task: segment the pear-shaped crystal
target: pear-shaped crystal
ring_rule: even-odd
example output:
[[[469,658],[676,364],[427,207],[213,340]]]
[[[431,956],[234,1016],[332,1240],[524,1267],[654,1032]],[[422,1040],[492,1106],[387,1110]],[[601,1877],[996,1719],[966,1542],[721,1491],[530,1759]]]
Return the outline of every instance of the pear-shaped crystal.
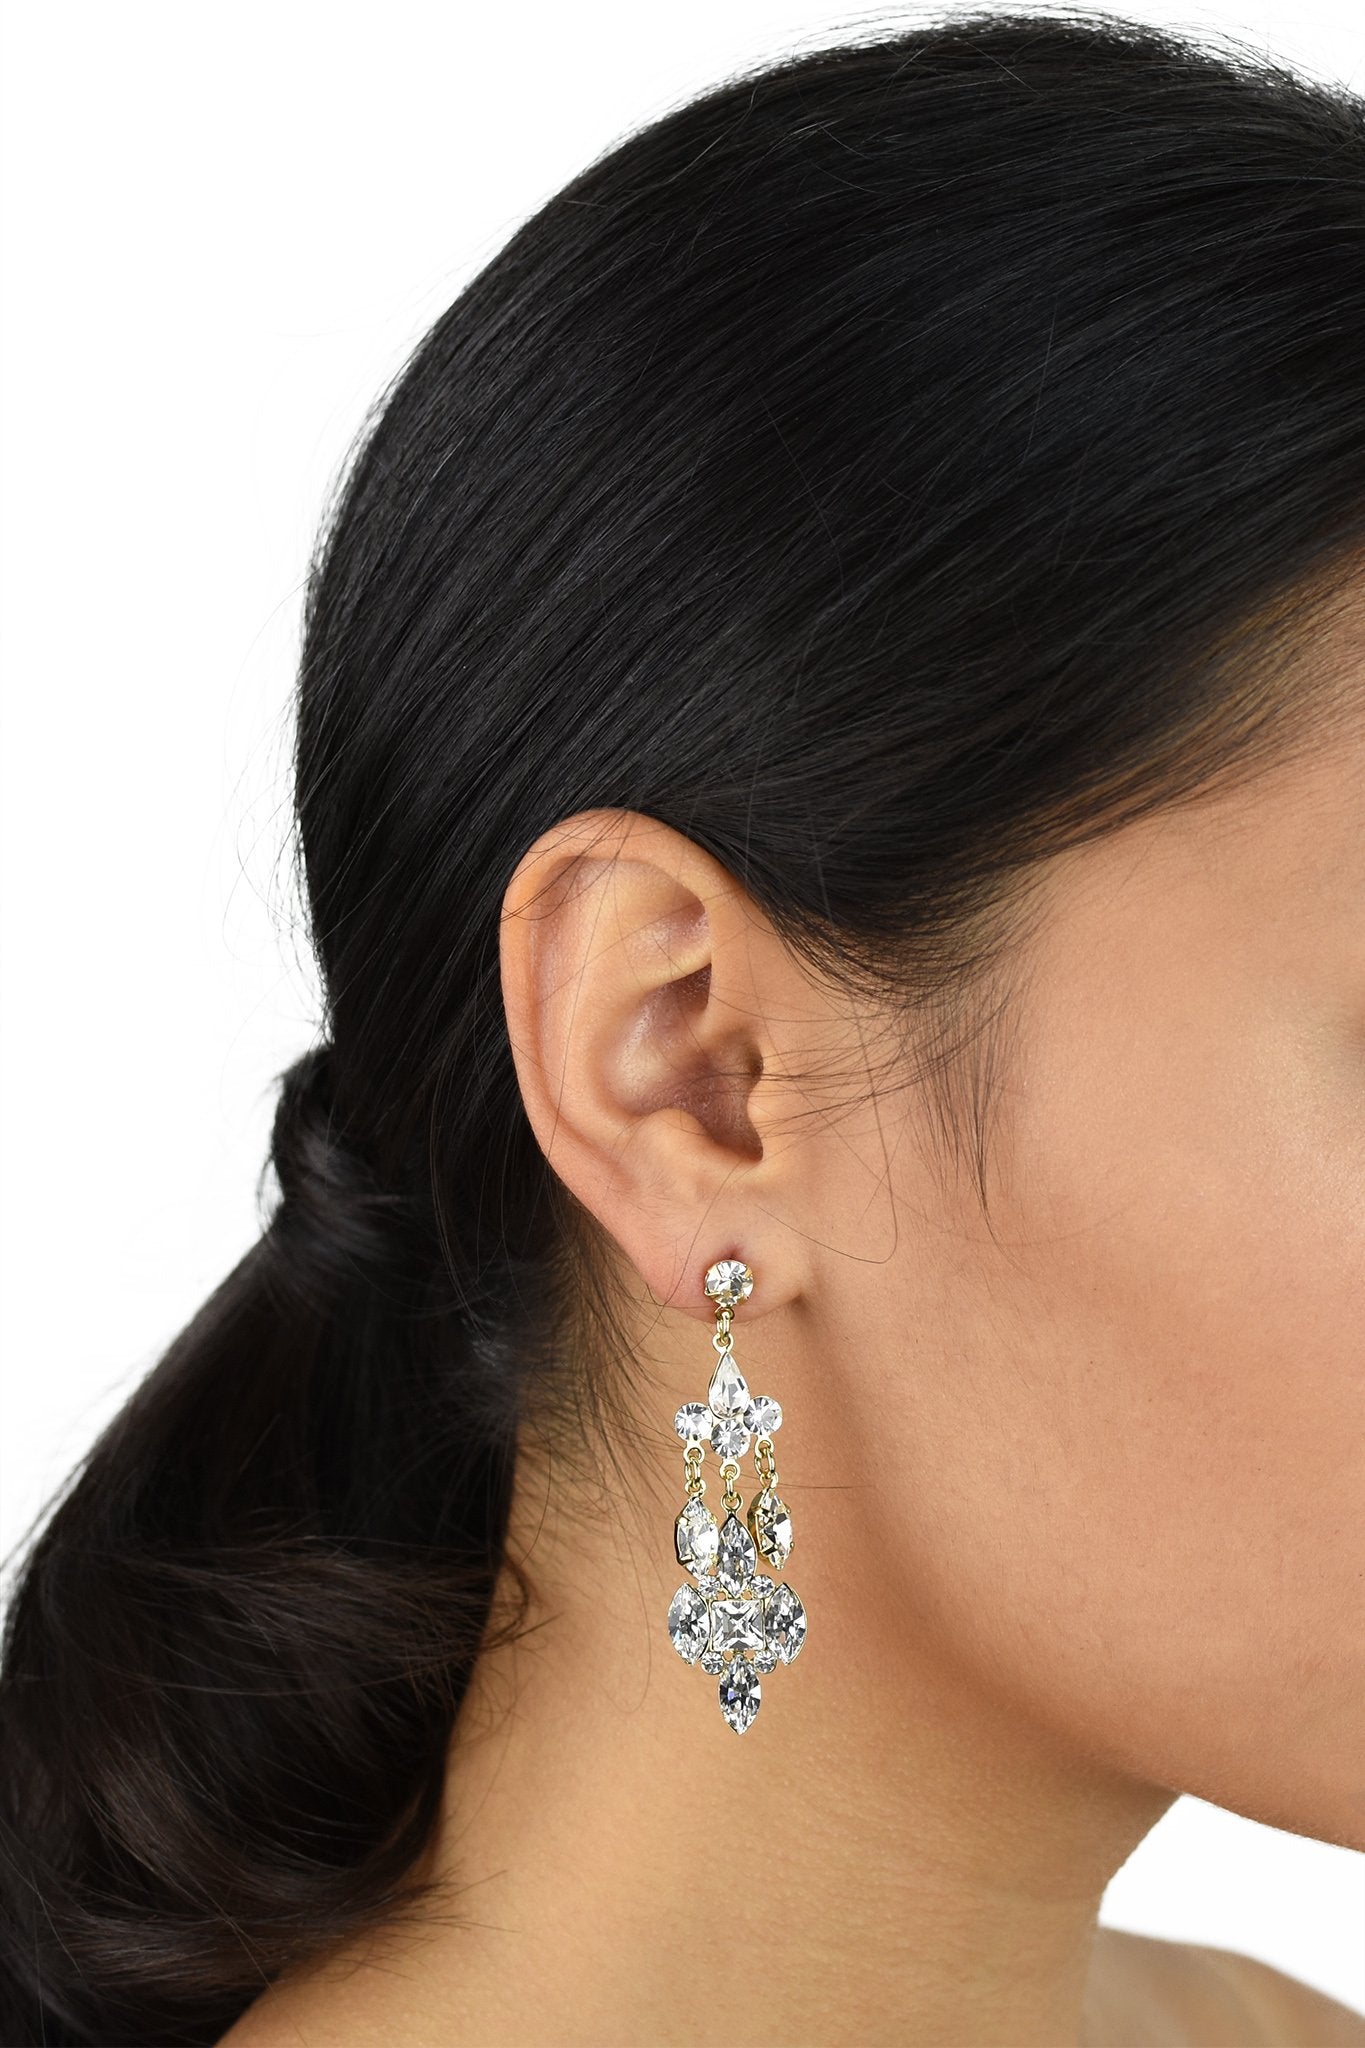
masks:
[[[775,1650],[784,1663],[790,1663],[799,1653],[807,1633],[807,1618],[803,1603],[787,1584],[778,1584],[764,1602],[764,1629],[767,1648]]]
[[[676,1592],[668,1610],[667,1623],[670,1636],[680,1656],[689,1663],[695,1663],[708,1646],[711,1609],[696,1588],[690,1585],[682,1585]]]
[[[750,1400],[748,1385],[729,1351],[721,1355],[710,1383],[708,1394],[709,1407],[716,1417],[741,1418]]]
[[[771,1488],[766,1488],[751,1502],[748,1512],[749,1527],[758,1550],[765,1561],[780,1569],[791,1553],[793,1536],[790,1514],[785,1505]]]
[[[717,1577],[730,1595],[739,1595],[755,1571],[757,1562],[753,1539],[733,1511],[727,1517],[719,1532],[717,1556]]]
[[[718,1692],[721,1708],[727,1722],[737,1732],[744,1732],[754,1719],[761,1703],[761,1686],[755,1667],[742,1656],[735,1656],[720,1677]]]
[[[747,1429],[755,1435],[772,1435],[782,1424],[782,1411],[779,1403],[770,1397],[757,1395],[750,1402],[743,1413],[743,1420]]]
[[[726,1259],[717,1262],[708,1269],[704,1279],[704,1292],[722,1307],[733,1307],[751,1294],[754,1282],[752,1272],[742,1260]]]
[[[741,1460],[749,1448],[750,1432],[739,1419],[728,1416],[711,1418],[710,1442],[717,1455],[723,1459],[732,1458]]]
[[[715,1419],[708,1407],[701,1403],[687,1403],[676,1413],[674,1426],[675,1431],[684,1442],[703,1440],[710,1436]]]
[[[699,1498],[691,1498],[675,1522],[675,1545],[678,1562],[700,1578],[714,1571],[719,1550],[719,1531],[715,1518]]]

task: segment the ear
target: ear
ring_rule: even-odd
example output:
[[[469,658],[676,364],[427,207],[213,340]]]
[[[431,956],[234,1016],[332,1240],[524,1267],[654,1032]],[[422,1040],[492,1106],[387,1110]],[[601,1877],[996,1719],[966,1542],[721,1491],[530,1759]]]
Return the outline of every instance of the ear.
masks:
[[[527,1115],[553,1169],[626,1254],[657,1299],[708,1319],[715,1313],[700,1284],[706,1267],[725,1256],[744,1258],[759,1276],[752,1308],[761,1314],[800,1292],[799,1243],[779,1219],[780,1148],[772,1143],[786,1088],[778,1083],[779,1048],[768,1017],[800,1015],[794,964],[758,907],[726,869],[685,836],[640,812],[602,810],[576,814],[540,837],[522,857],[505,894],[500,925],[501,980],[511,1046]]]

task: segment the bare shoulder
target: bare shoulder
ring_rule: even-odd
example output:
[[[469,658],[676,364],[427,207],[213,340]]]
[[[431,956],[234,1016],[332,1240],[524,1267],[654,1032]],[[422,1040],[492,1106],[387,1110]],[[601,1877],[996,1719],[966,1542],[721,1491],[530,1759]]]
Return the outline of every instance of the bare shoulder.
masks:
[[[1087,2048],[1365,2048],[1365,2017],[1292,1976],[1247,1955],[1213,1946],[1167,1941],[1103,1927],[1097,1937],[1092,2002],[1087,2014]]]

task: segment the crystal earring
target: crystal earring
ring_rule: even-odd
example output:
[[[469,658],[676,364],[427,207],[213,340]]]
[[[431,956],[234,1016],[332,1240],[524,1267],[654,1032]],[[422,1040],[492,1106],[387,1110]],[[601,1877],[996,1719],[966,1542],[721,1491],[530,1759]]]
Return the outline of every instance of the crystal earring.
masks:
[[[753,1397],[734,1359],[731,1324],[736,1306],[753,1292],[754,1275],[743,1261],[725,1258],[706,1270],[703,1292],[715,1303],[716,1327],[711,1340],[718,1356],[705,1403],[688,1403],[678,1411],[673,1427],[684,1443],[686,1502],[675,1523],[676,1558],[693,1577],[675,1593],[666,1617],[670,1637],[681,1658],[719,1678],[719,1704],[729,1727],[742,1734],[752,1722],[761,1704],[760,1676],[794,1660],[806,1639],[807,1617],[802,1603],[790,1586],[758,1572],[759,1559],[780,1572],[792,1550],[792,1517],[777,1494],[773,1436],[783,1420],[779,1402],[766,1396]],[[702,1500],[707,1486],[700,1471],[707,1441],[722,1460],[724,1522],[719,1525]],[[743,1499],[734,1487],[752,1436],[759,1491],[751,1500],[745,1523],[738,1519]]]

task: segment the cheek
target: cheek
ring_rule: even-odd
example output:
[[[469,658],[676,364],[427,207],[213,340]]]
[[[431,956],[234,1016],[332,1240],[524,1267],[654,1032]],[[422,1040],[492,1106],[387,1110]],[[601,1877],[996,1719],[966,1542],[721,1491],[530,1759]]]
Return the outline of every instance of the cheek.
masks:
[[[914,1468],[913,1569],[934,1558],[933,1605],[1040,1716],[1136,1773],[1296,1829],[1365,1846],[1365,1185],[1365,1071],[1306,1048],[1290,1023],[1192,973],[1181,996],[1144,1015],[1114,977],[1109,1001],[1095,988],[1037,1020],[1025,1089],[1009,1098],[1010,1152],[993,1214],[999,1249],[978,1220],[973,1312],[960,1351],[927,1377],[905,1445]]]

